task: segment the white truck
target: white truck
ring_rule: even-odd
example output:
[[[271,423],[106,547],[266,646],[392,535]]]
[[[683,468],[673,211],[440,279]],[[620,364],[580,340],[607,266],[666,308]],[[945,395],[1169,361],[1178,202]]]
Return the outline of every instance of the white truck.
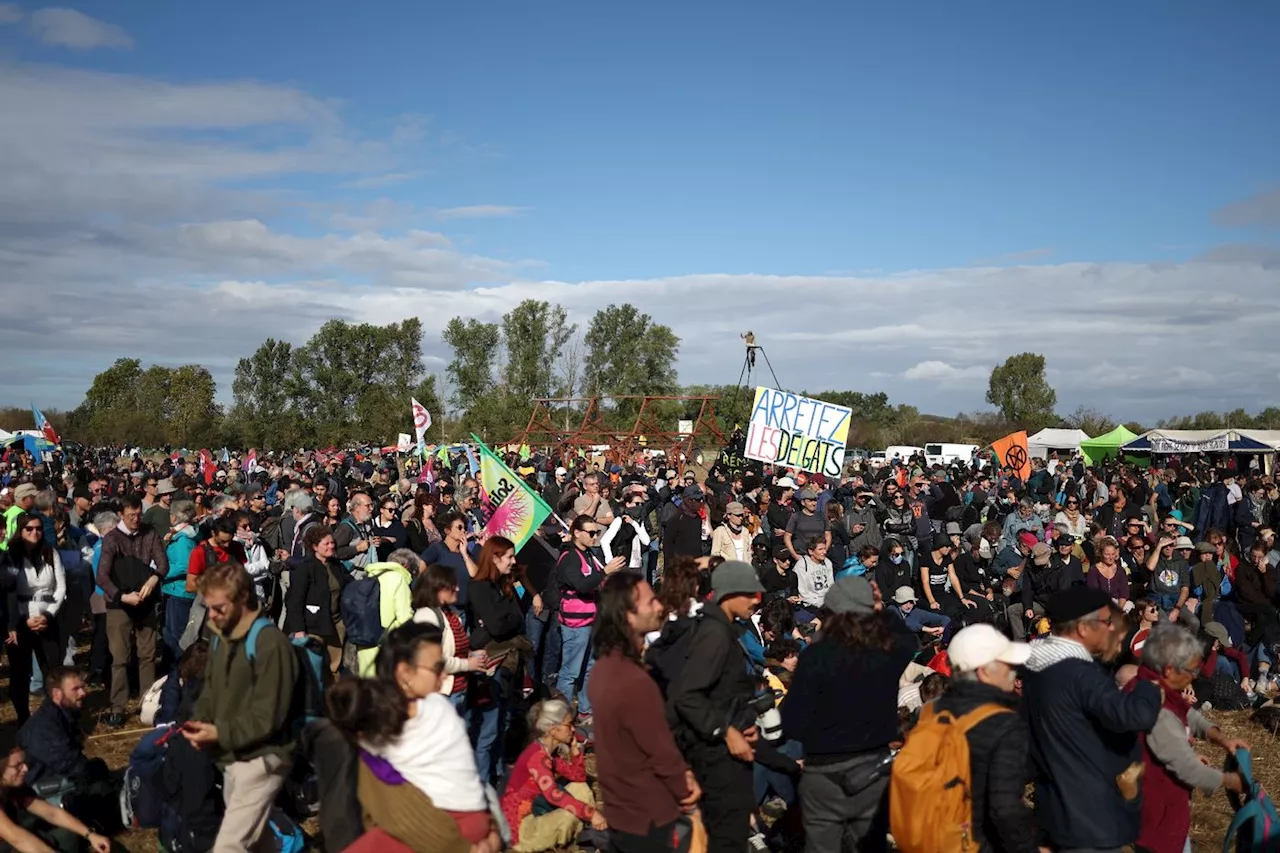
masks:
[[[924,450],[928,464],[932,466],[937,465],[948,466],[957,461],[967,465],[971,461],[973,453],[979,449],[979,445],[965,444],[940,443],[936,444],[926,444]]]

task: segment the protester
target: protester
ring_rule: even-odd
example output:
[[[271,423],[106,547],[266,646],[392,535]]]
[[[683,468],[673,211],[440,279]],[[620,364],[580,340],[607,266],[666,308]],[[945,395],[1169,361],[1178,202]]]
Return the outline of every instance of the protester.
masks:
[[[1140,682],[1154,683],[1160,688],[1162,704],[1154,726],[1142,735],[1145,774],[1142,783],[1141,831],[1136,846],[1152,853],[1180,853],[1190,847],[1191,810],[1190,791],[1196,789],[1210,793],[1222,788],[1239,794],[1243,792],[1240,774],[1218,770],[1202,762],[1187,737],[1213,742],[1230,754],[1249,747],[1246,742],[1226,736],[1220,729],[1189,705],[1183,694],[1199,672],[1202,656],[1200,644],[1195,635],[1181,626],[1163,623],[1153,628],[1143,647],[1141,668],[1126,689],[1132,692]]]
[[[98,853],[107,853],[113,848],[110,839],[94,831],[69,811],[50,804],[36,797],[29,788],[30,776],[26,754],[21,746],[11,747],[0,768],[0,843],[5,849],[30,853],[51,853],[55,850],[65,853],[88,850]]]
[[[195,505],[192,501],[181,500],[172,503],[167,512],[172,526],[167,531],[165,550],[169,566],[161,588],[164,604],[164,619],[163,642],[171,662],[176,662],[181,654],[180,641],[187,625],[196,596],[193,590],[188,589],[188,571],[191,558],[197,547],[197,528],[191,523],[194,517]]]
[[[66,577],[59,552],[45,538],[44,523],[32,513],[23,512],[17,515],[14,535],[7,542],[7,584],[13,587],[7,647],[10,663],[10,697],[20,726],[30,717],[29,701],[33,655],[42,673],[62,663],[66,640],[58,616],[67,599]]]
[[[690,811],[701,797],[701,788],[678,749],[673,736],[665,721],[662,695],[640,660],[645,636],[660,629],[663,624],[663,607],[646,581],[633,574],[620,572],[607,579],[600,589],[593,644],[597,661],[588,690],[599,722],[594,729],[594,744],[604,812],[609,826],[609,839],[617,853],[641,853],[676,850],[675,825],[682,811]]]
[[[330,719],[340,730],[359,741],[362,751],[380,760],[361,759],[385,782],[398,776],[429,798],[434,807],[451,815],[461,836],[475,845],[488,837],[492,826],[485,791],[476,770],[475,757],[466,734],[466,726],[438,689],[444,666],[439,628],[411,623],[389,631],[379,649],[374,678],[344,678],[331,688],[326,699]],[[430,840],[419,827],[412,838],[403,838],[404,828],[375,822],[418,849]],[[366,791],[360,797],[367,813],[377,808]],[[436,821],[423,821],[424,826],[436,828]]]
[[[802,745],[805,763],[799,786],[807,852],[816,853],[842,849],[847,840],[858,851],[884,850],[888,819],[885,798],[889,778],[884,768],[890,744],[898,740],[897,696],[899,679],[919,645],[901,621],[884,612],[878,591],[865,577],[847,577],[835,582],[827,594],[825,606],[829,612],[820,637],[801,655],[788,695],[781,709],[784,734]],[[845,792],[844,778],[864,779],[853,792]]]
[[[1161,703],[1160,691],[1150,684],[1138,684],[1128,693],[1117,692],[1110,676],[1093,658],[1106,652],[1113,642],[1111,598],[1103,589],[1074,586],[1051,599],[1045,611],[1052,624],[1052,635],[1032,647],[1022,692],[1031,733],[1031,755],[1036,767],[1036,824],[1055,850],[1117,850],[1138,840],[1141,812],[1141,767],[1136,736],[1154,726]]]
[[[287,592],[283,628],[285,633],[296,638],[307,636],[315,637],[326,648],[330,672],[337,675],[342,663],[345,628],[341,611],[341,592],[350,581],[350,576],[335,556],[336,546],[333,534],[325,527],[316,524],[308,529],[303,540],[306,556],[289,570],[290,580]]]
[[[169,570],[168,561],[160,537],[150,528],[141,526],[141,501],[130,494],[123,499],[119,524],[104,535],[95,578],[106,602],[106,632],[112,661],[110,698],[111,708],[106,724],[115,728],[123,726],[129,691],[127,668],[135,649],[137,653],[139,692],[145,694],[155,680],[155,660],[157,633],[156,601],[152,596]]]
[[[271,805],[289,773],[294,757],[294,734],[290,713],[299,672],[298,662],[287,638],[268,620],[262,619],[253,596],[252,580],[244,568],[234,563],[220,563],[204,571],[198,588],[206,604],[209,622],[214,634],[204,686],[182,735],[193,745],[210,753],[224,774],[223,795],[225,810],[213,853],[231,853],[252,848],[263,834]],[[254,659],[250,661],[247,646],[251,629],[256,631]]]
[[[465,716],[471,673],[486,670],[488,663],[484,650],[471,650],[468,636],[456,609],[458,601],[458,585],[454,569],[446,565],[429,565],[414,584],[412,604],[414,609],[413,622],[433,626],[442,631],[442,656],[444,667],[439,687],[440,692],[446,696],[459,714]]]
[[[535,704],[528,713],[528,727],[533,739],[516,760],[502,798],[502,809],[512,832],[512,850],[518,853],[540,853],[569,845],[578,837],[585,823],[601,834],[608,828],[607,820],[595,807],[593,794],[587,780],[584,750],[574,731],[575,716],[572,707],[562,700],[550,699]]]
[[[423,568],[422,562],[415,552],[403,548],[390,553],[386,562],[371,563],[367,568],[369,577],[376,579],[379,587],[379,610],[380,624],[384,632],[389,631],[412,620],[414,613],[412,602],[412,584]],[[374,674],[379,646],[357,650],[358,673],[363,677],[370,677]]]

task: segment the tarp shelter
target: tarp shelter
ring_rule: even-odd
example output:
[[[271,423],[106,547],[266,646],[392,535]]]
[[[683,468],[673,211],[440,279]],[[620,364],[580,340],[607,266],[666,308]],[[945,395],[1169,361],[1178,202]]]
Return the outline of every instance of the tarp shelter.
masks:
[[[1269,453],[1280,450],[1280,430],[1249,430],[1221,429],[1217,430],[1151,430],[1125,444],[1123,448],[1124,452],[1149,452],[1153,454],[1170,454],[1203,452],[1260,453]]]
[[[1110,458],[1118,456],[1124,446],[1138,436],[1122,425],[1105,434],[1081,442],[1081,450],[1087,462],[1091,464]]]
[[[1034,458],[1047,458],[1049,452],[1054,450],[1075,452],[1080,449],[1082,443],[1091,439],[1084,431],[1077,429],[1058,429],[1046,428],[1028,437],[1028,451],[1030,456]]]
[[[55,445],[43,438],[21,432],[4,439],[0,439],[0,446],[7,448],[14,445],[21,444],[24,450],[29,453],[38,461],[43,461],[43,452],[51,452],[56,449]]]
[[[6,431],[0,428],[0,445],[12,438],[13,434]]]

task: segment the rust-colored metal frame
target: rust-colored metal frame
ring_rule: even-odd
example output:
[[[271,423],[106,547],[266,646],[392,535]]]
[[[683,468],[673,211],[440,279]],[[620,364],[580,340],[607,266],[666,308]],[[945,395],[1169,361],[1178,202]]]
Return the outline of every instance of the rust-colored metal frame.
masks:
[[[633,458],[641,450],[663,450],[669,459],[691,458],[695,446],[722,448],[727,439],[716,421],[714,405],[719,395],[663,396],[620,395],[610,396],[536,399],[526,428],[512,443],[546,450],[561,462],[576,457],[577,451],[600,445],[610,445],[609,458],[614,461]],[[654,409],[654,403],[699,401],[699,411],[689,435],[663,428]],[[604,422],[600,401],[641,400],[634,423],[629,430],[611,428]],[[556,409],[568,406],[579,407],[585,405],[583,415],[574,428],[566,429],[555,424]]]

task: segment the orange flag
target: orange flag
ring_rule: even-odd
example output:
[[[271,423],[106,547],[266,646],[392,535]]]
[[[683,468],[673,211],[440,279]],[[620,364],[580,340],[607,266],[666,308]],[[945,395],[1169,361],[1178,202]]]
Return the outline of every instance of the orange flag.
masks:
[[[1019,431],[1004,437],[993,443],[992,447],[1002,467],[1013,468],[1024,483],[1030,477],[1031,469],[1026,431]]]

